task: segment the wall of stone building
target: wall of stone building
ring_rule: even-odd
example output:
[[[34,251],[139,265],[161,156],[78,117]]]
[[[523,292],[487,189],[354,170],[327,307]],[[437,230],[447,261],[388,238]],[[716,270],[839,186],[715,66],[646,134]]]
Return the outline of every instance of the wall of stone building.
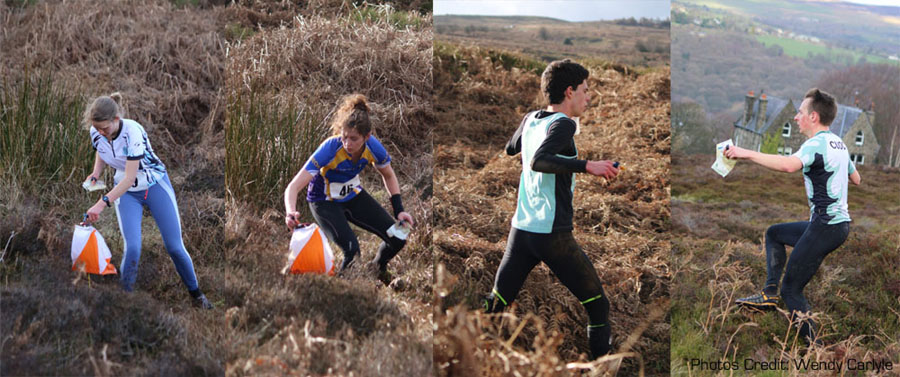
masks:
[[[784,123],[791,123],[791,132],[789,137],[782,139],[784,147],[788,147],[792,149],[792,153],[798,151],[800,147],[806,138],[800,131],[797,125],[793,120],[793,116],[796,114],[796,110],[791,107],[793,106],[785,106],[775,117],[774,121],[766,133],[776,133],[782,135]]]
[[[860,115],[843,138],[845,144],[848,148],[848,153],[853,154],[860,154],[864,155],[864,165],[871,165],[876,163],[876,159],[880,146],[875,136],[873,128],[870,124],[867,116]],[[863,146],[856,145],[856,136],[859,131],[863,131]]]
[[[739,147],[755,151],[759,150],[759,147],[761,143],[761,139],[760,135],[750,131],[735,127],[732,138],[733,143]]]

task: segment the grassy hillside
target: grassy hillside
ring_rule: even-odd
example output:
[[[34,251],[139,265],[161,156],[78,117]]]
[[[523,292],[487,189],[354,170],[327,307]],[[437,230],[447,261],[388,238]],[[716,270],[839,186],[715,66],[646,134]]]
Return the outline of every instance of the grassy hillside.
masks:
[[[808,219],[808,209],[801,177],[797,174],[777,173],[749,163],[739,162],[730,175],[723,179],[710,169],[714,157],[702,155],[673,157],[672,176],[673,256],[672,313],[672,370],[675,375],[724,375],[689,368],[689,359],[739,361],[743,372],[743,359],[766,360],[885,360],[900,363],[900,316],[896,310],[900,287],[900,273],[894,268],[900,261],[900,170],[861,166],[862,185],[849,187],[849,210],[853,220],[848,241],[828,256],[804,292],[824,333],[825,348],[808,350],[789,326],[785,311],[758,313],[735,307],[734,299],[749,295],[760,289],[765,279],[764,233],[768,226],[778,223]],[[796,375],[799,371],[792,369],[767,375]],[[846,370],[844,376],[871,375]],[[812,371],[807,375],[833,375]]]
[[[0,334],[0,375],[221,375],[224,331],[221,320],[224,288],[222,251],[224,217],[223,162],[223,102],[219,94],[225,54],[218,30],[224,25],[222,8],[175,7],[170,2],[154,1],[126,5],[112,2],[53,2],[21,7],[0,3],[0,15],[4,20],[0,41],[5,51],[0,57],[0,106],[0,236],[4,245],[0,257]],[[79,187],[94,163],[89,134],[79,124],[87,99],[115,91],[123,93],[127,118],[138,120],[148,132],[155,151],[166,165],[178,199],[185,243],[193,259],[200,286],[218,309],[210,311],[194,309],[166,251],[153,220],[143,220],[143,246],[140,270],[133,294],[122,292],[116,276],[86,278],[71,269],[70,248],[73,226],[100,195],[88,194]],[[114,210],[107,209],[96,224],[113,252],[112,262],[118,265],[122,257],[122,243]],[[105,181],[112,183],[112,172],[108,169]]]
[[[433,273],[431,251],[432,124],[431,55],[432,29],[430,16],[381,6],[345,9],[329,14],[301,11],[302,16],[283,18],[284,26],[255,28],[250,16],[233,28],[254,31],[230,42],[225,84],[227,98],[226,163],[227,217],[224,247],[226,354],[223,360],[227,376],[285,375],[423,376],[432,370],[432,325],[430,306]],[[388,265],[395,278],[387,287],[359,265],[344,277],[279,274],[285,263],[291,234],[283,223],[283,190],[312,152],[331,133],[328,125],[339,97],[356,92],[366,95],[372,108],[373,132],[387,148],[400,183],[406,209],[418,223],[403,251]],[[364,188],[388,210],[389,196],[375,169],[367,169],[362,175]],[[381,240],[364,230],[353,228],[360,240],[362,261],[373,259]],[[297,205],[305,221],[312,222],[302,189]],[[334,245],[338,266],[343,257],[339,248]],[[256,10],[241,8],[248,15]]]
[[[774,46],[780,46],[784,52],[789,56],[804,59],[816,55],[821,55],[826,57],[833,62],[856,62],[862,59],[871,63],[878,63],[891,64],[893,62],[882,56],[868,54],[862,53],[844,48],[835,48],[813,43],[801,41],[789,38],[767,35],[756,35],[756,40],[762,43],[767,47]]]
[[[482,297],[489,292],[506,243],[521,168],[520,157],[504,156],[503,147],[526,112],[545,106],[538,97],[540,78],[536,58],[493,48],[466,47],[440,42],[435,45],[434,75],[437,124],[444,125],[435,130],[436,152],[435,169],[435,265],[435,366],[437,375],[577,375],[589,369],[600,375],[619,369],[621,375],[636,375],[642,370],[651,375],[665,375],[668,369],[669,329],[665,319],[668,301],[670,243],[666,242],[668,226],[669,81],[666,67],[638,75],[632,67],[614,64],[587,64],[591,71],[592,106],[581,119],[581,134],[575,136],[581,158],[619,160],[628,168],[613,182],[583,174],[577,176],[574,203],[575,237],[595,265],[611,302],[611,318],[617,355],[603,361],[587,363],[586,314],[579,303],[542,264],[532,271],[514,307],[501,315],[482,315]]]

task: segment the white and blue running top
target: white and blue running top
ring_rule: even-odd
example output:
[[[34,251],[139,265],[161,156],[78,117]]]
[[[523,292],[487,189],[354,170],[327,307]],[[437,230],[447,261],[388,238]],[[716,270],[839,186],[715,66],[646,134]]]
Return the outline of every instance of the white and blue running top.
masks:
[[[803,165],[803,175],[812,219],[817,216],[829,224],[834,224],[850,221],[847,199],[848,187],[848,177],[856,171],[856,167],[849,158],[848,151],[840,137],[828,131],[820,131],[801,145],[799,151],[792,155],[800,159]]]
[[[92,145],[104,162],[116,170],[114,180],[117,185],[125,176],[125,166],[127,160],[140,160],[137,176],[128,191],[141,191],[146,190],[161,180],[166,174],[166,168],[159,158],[154,153],[144,128],[138,122],[128,119],[120,119],[118,135],[111,141],[104,137],[92,126],[90,130]]]

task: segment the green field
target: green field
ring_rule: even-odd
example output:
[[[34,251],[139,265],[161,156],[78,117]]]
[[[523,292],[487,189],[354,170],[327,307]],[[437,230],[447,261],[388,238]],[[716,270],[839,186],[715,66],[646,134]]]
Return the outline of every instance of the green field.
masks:
[[[719,9],[731,12],[752,16],[762,15],[773,6],[788,10],[793,10],[802,11],[819,15],[823,15],[834,14],[830,9],[822,7],[809,7],[806,3],[775,0],[742,0],[738,1],[708,0],[685,0],[681,2],[715,9]]]
[[[829,57],[832,62],[846,62],[846,57],[850,55],[855,63],[863,56],[869,63],[897,64],[896,62],[892,62],[886,58],[874,55],[861,53],[847,49],[841,48],[834,48],[796,40],[792,39],[767,35],[756,35],[756,40],[764,44],[768,47],[774,45],[781,46],[785,54],[803,59],[807,58],[810,54],[821,54]]]

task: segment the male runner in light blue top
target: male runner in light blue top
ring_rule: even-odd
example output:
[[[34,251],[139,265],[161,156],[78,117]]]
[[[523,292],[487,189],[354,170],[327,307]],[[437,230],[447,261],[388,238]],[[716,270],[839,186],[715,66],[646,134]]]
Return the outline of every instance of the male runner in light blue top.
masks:
[[[848,238],[850,218],[847,203],[848,181],[858,185],[860,181],[860,175],[851,161],[846,147],[840,137],[830,132],[829,127],[837,112],[835,97],[818,89],[811,89],[806,94],[794,119],[799,126],[801,132],[809,138],[796,153],[790,156],[782,156],[760,153],[733,146],[725,151],[725,157],[749,160],[771,169],[786,172],[794,172],[802,169],[810,211],[809,221],[796,222],[773,225],[766,231],[767,281],[762,291],[755,295],[739,299],[736,303],[755,308],[774,308],[777,304],[778,283],[784,271],[781,289],[781,295],[793,316],[798,312],[808,313],[811,309],[802,292],[828,254],[839,247]],[[817,342],[815,324],[811,319],[801,322],[801,337],[808,342]],[[785,270],[786,244],[794,247]]]

